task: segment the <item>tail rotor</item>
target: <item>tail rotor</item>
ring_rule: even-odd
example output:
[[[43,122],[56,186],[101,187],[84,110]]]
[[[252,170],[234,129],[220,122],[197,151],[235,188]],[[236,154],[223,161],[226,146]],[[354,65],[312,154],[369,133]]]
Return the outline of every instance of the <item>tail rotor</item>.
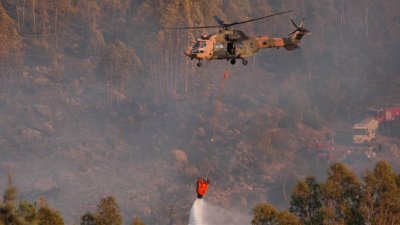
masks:
[[[296,29],[292,32],[289,34],[287,35],[290,37],[299,35],[300,36],[296,39],[301,39],[304,35],[311,34],[311,32],[305,28],[303,26],[305,18],[303,18],[302,21],[301,20],[299,27],[293,20],[292,18],[291,21],[293,25]]]
[[[296,29],[292,32],[290,34],[289,33],[287,38],[283,38],[285,43],[284,47],[285,47],[286,50],[291,51],[299,48],[300,41],[303,37],[305,35],[311,34],[311,32],[305,28],[303,26],[305,18],[303,18],[298,26],[291,18],[291,22]]]

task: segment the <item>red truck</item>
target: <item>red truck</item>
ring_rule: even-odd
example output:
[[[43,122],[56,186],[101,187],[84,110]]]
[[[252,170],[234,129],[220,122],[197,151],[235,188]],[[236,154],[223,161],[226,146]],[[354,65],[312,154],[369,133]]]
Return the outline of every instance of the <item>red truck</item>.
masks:
[[[395,107],[376,108],[369,108],[366,113],[366,117],[368,118],[372,118],[378,121],[380,125],[381,124],[393,121],[397,119],[400,119],[400,106],[393,106]]]

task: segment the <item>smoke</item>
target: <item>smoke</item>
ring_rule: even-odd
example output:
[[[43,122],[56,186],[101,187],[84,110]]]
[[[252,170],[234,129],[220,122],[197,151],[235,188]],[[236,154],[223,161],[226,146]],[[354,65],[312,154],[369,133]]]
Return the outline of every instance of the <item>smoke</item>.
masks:
[[[248,214],[234,210],[228,210],[218,206],[212,204],[201,199],[196,199],[193,205],[191,210],[190,215],[189,225],[213,225],[217,224],[222,225],[238,225],[249,224],[249,221],[251,221],[250,214]]]
[[[117,100],[121,93],[108,88],[96,66],[112,64],[70,53],[72,45],[85,47],[90,30],[65,29],[64,46],[57,49],[68,49],[59,64],[65,64],[64,77],[58,79],[46,68],[48,53],[41,55],[41,51],[29,48],[31,40],[27,35],[31,23],[26,25],[23,38],[27,40],[26,69],[25,75],[15,74],[12,79],[28,77],[24,80],[7,82],[4,70],[7,63],[2,64],[0,96],[0,170],[10,167],[15,176],[15,183],[20,191],[20,198],[34,201],[39,197],[45,197],[50,204],[61,211],[68,224],[78,224],[81,213],[94,210],[99,198],[111,195],[116,197],[127,220],[127,215],[137,215],[157,225],[164,209],[160,206],[159,193],[164,194],[165,187],[171,187],[171,193],[181,192],[196,173],[196,169],[205,166],[211,168],[213,179],[219,183],[214,190],[227,192],[220,201],[237,203],[235,196],[241,194],[251,207],[252,202],[266,199],[275,205],[282,204],[298,176],[305,174],[323,178],[326,164],[316,163],[296,147],[269,147],[278,140],[267,131],[275,130],[282,111],[278,104],[297,98],[313,104],[307,108],[301,103],[299,109],[317,108],[323,117],[334,111],[332,119],[337,119],[338,129],[343,126],[340,122],[352,117],[364,99],[379,100],[381,94],[389,93],[393,100],[399,99],[395,91],[399,83],[389,81],[398,71],[400,20],[397,13],[400,6],[393,0],[374,2],[372,7],[367,0],[347,1],[342,0],[324,4],[314,1],[300,1],[293,18],[297,24],[306,16],[304,26],[313,33],[302,40],[302,49],[291,52],[274,49],[259,51],[245,68],[240,63],[232,67],[229,62],[209,61],[201,69],[181,54],[187,41],[187,33],[178,31],[164,37],[158,37],[158,19],[163,13],[154,1],[133,1],[129,19],[121,19],[123,26],[110,26],[107,21],[115,23],[115,19],[104,18],[99,27],[111,45],[116,39],[125,40],[126,45],[135,47],[146,69],[126,82],[124,100]],[[249,224],[247,212],[222,208],[203,200],[196,200],[191,211],[191,224]],[[217,15],[229,22],[244,20],[292,8],[292,1],[265,1],[259,4],[252,0],[251,13],[244,15],[231,14],[232,6],[222,10],[214,7],[201,7],[208,10],[202,16],[210,25],[214,23],[212,16]],[[258,35],[285,36],[295,28],[285,16],[237,27],[250,36]],[[211,143],[209,138],[213,131],[214,100],[219,99],[220,81],[223,77],[224,63],[228,64],[229,74],[216,124],[216,141]],[[183,149],[187,155],[188,163],[182,165],[168,158],[171,149]],[[287,142],[288,136],[295,140],[298,134],[290,129],[282,129],[282,143]],[[336,132],[336,143],[344,143],[352,134]],[[11,15],[20,15],[12,9],[23,9],[21,5],[12,7],[11,1],[3,1]],[[65,21],[56,22],[62,27],[68,27],[77,20],[65,17]],[[0,193],[6,186],[6,179],[0,179]],[[153,41],[156,37],[166,41],[159,45]],[[239,1],[224,1],[234,7]],[[203,1],[205,5],[215,5],[213,1]],[[282,85],[291,77],[290,86]],[[360,157],[352,165],[363,163]],[[154,17],[146,17],[143,9]],[[147,22],[130,23],[139,19]],[[182,220],[187,224],[187,213]],[[37,51],[39,56],[29,55]],[[157,24],[153,31],[151,24]],[[260,149],[256,146],[269,146]],[[237,209],[245,208],[238,204]]]

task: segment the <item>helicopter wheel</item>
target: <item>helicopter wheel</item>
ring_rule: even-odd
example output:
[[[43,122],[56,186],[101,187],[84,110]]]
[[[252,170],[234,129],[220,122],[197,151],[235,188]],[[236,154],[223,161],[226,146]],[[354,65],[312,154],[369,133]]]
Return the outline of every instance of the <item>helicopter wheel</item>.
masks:
[[[231,59],[230,63],[233,65],[237,62],[236,61],[235,59]]]
[[[199,61],[197,64],[198,67],[201,67],[202,65],[201,61],[200,63]]]
[[[243,65],[247,65],[248,63],[249,62],[245,59],[242,60]]]

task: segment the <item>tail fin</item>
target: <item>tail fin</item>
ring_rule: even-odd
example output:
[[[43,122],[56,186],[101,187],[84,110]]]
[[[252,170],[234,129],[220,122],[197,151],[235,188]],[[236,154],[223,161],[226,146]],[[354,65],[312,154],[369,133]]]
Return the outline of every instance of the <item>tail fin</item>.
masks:
[[[284,46],[286,50],[290,51],[299,48],[298,43],[299,45],[300,41],[303,37],[305,35],[311,34],[311,32],[303,27],[304,22],[305,18],[303,18],[299,26],[291,19],[292,24],[293,24],[296,29],[288,35],[288,37],[284,39],[285,46]]]

